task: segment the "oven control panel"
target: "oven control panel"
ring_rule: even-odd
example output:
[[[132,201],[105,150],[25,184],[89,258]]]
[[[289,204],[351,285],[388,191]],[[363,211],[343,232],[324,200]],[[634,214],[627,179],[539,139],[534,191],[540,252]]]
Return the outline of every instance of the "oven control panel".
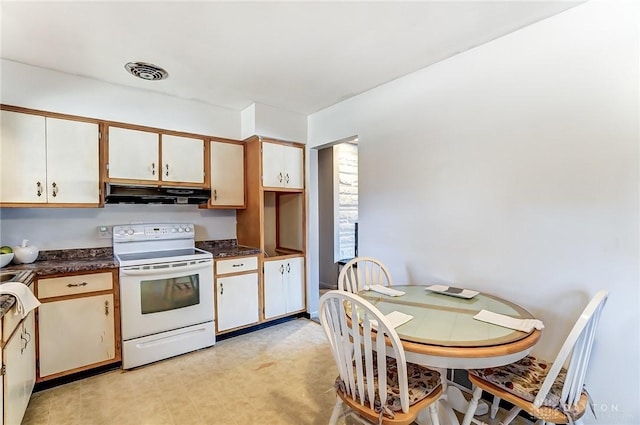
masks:
[[[193,224],[175,223],[170,223],[152,224],[143,223],[141,224],[119,225],[113,227],[113,240],[117,242],[155,240],[184,239],[195,239],[195,229]]]

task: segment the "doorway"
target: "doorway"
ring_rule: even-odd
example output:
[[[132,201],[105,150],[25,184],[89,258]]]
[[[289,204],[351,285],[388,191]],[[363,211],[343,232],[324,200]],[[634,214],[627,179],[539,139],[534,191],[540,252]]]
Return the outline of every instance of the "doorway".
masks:
[[[337,281],[340,265],[357,255],[358,197],[358,150],[357,137],[349,137],[326,145],[318,150],[318,193],[319,247],[319,283],[320,295],[330,289],[337,289]]]

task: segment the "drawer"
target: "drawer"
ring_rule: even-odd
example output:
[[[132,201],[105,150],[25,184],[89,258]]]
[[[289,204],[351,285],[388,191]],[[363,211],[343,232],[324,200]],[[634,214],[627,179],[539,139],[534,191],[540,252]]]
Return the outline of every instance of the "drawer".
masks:
[[[258,257],[254,256],[250,257],[243,257],[225,260],[215,260],[216,268],[216,275],[220,275],[232,273],[236,273],[254,270],[258,269]]]
[[[47,278],[38,280],[37,284],[38,296],[40,300],[51,297],[66,296],[87,293],[91,292],[109,290],[113,288],[112,275],[111,271],[104,273],[100,273],[60,277],[56,278]]]

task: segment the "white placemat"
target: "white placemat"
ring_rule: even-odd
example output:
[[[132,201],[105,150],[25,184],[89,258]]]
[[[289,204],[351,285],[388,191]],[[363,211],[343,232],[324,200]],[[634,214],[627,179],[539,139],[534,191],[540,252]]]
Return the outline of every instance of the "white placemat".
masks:
[[[519,319],[486,310],[483,309],[473,317],[474,319],[498,325],[504,327],[530,333],[534,328],[540,330],[544,328],[544,324],[539,319]]]

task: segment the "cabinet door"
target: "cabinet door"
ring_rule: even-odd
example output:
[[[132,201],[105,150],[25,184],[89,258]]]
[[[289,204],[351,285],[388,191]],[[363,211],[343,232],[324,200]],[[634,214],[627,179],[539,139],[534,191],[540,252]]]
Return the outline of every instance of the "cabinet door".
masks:
[[[292,258],[286,261],[285,273],[286,287],[286,313],[302,310],[305,307],[304,302],[305,298],[304,289],[304,263],[303,258]]]
[[[35,380],[35,340],[34,317],[33,311],[25,319],[5,346],[2,361],[6,368],[3,378],[4,391],[3,395],[4,413],[4,424],[21,424],[24,415],[32,392]]]
[[[0,202],[29,203],[46,203],[46,163],[45,130],[45,117],[6,111],[0,111],[1,128],[0,141]]]
[[[99,203],[99,151],[98,124],[50,118],[46,118],[47,186],[47,202],[52,203]]]
[[[211,199],[210,204],[213,206],[245,206],[244,158],[244,145],[212,141],[210,143],[210,171]]]
[[[250,274],[238,275],[216,279],[216,301],[217,327],[218,331],[222,331],[258,322],[259,318],[258,295],[258,276],[256,272]]]
[[[284,278],[286,262],[281,260],[276,261],[264,261],[264,314],[266,319],[287,313],[286,306],[286,292]]]
[[[39,361],[41,377],[68,371],[115,358],[115,331],[113,294],[106,295],[83,297],[43,303],[39,308]]]
[[[264,142],[262,145],[262,183],[263,187],[284,187],[284,157],[283,150],[284,146],[279,144]]]
[[[303,149],[301,148],[290,146],[283,146],[284,150],[284,186],[288,188],[301,189],[304,187],[304,177],[303,172],[304,166],[303,161]]]
[[[113,127],[109,127],[108,134],[108,177],[116,179],[125,179],[155,181],[159,180],[159,135],[156,133]]]
[[[162,135],[162,142],[161,147],[162,161],[161,180],[171,182],[204,183],[204,140],[168,135]]]

